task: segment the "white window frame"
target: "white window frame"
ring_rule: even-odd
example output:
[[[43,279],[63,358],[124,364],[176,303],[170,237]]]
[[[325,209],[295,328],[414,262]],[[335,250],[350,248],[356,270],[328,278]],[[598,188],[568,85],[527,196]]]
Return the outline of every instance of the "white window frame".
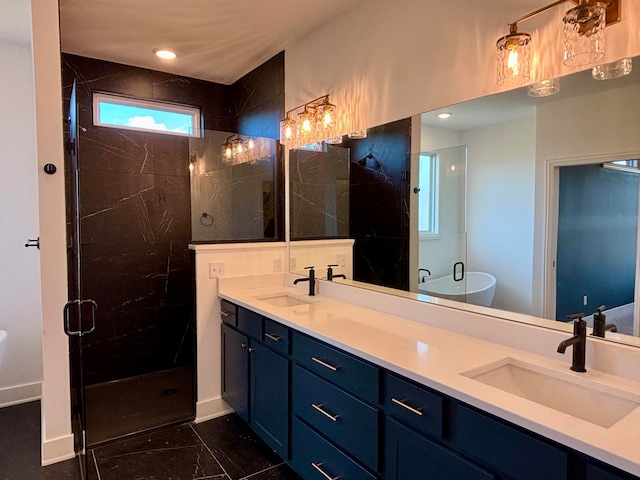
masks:
[[[102,92],[93,92],[93,122],[94,126],[146,132],[187,137],[201,138],[201,112],[199,108],[195,107],[158,101],[146,100]],[[191,133],[182,132],[113,124],[109,123],[104,123],[100,121],[100,103],[107,103],[125,106],[137,107],[167,112],[183,114],[191,116]]]
[[[439,186],[440,182],[439,173],[439,159],[437,153],[425,152],[421,152],[419,159],[419,173],[418,212],[419,219],[418,222],[419,238],[422,240],[440,238],[440,203]],[[429,157],[429,185],[424,185],[421,173],[426,169],[423,166],[423,158]],[[426,229],[422,228],[423,212],[427,209],[428,224]]]

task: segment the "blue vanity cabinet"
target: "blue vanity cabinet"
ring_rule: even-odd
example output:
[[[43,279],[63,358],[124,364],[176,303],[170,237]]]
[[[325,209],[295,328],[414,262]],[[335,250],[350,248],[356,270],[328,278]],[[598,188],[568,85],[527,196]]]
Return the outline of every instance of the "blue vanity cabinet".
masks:
[[[438,480],[442,479],[453,480],[495,480],[497,477],[473,464],[467,460],[437,443],[399,423],[390,417],[387,417],[386,424],[385,453],[385,480]]]
[[[238,416],[246,422],[249,422],[249,337],[222,322],[221,329],[222,365],[222,397],[235,411]]]
[[[587,463],[586,470],[586,480],[638,480],[639,477],[628,474],[623,472],[619,472],[613,473],[609,471],[594,465],[595,464]]]
[[[261,343],[252,341],[250,355],[250,392],[251,397],[250,406],[251,417],[250,425],[257,434],[277,453],[284,459],[289,458],[289,380],[290,360]]]

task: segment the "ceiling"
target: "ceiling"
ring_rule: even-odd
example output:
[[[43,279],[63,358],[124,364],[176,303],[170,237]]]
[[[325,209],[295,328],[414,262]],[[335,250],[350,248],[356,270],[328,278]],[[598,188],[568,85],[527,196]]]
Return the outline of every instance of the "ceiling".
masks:
[[[64,52],[157,70],[225,84],[230,84],[320,26],[328,20],[341,14],[363,0],[132,0],[59,0],[60,12],[61,46]],[[170,61],[160,60],[151,53],[153,48],[171,48],[179,57]],[[0,0],[2,4],[16,0]]]

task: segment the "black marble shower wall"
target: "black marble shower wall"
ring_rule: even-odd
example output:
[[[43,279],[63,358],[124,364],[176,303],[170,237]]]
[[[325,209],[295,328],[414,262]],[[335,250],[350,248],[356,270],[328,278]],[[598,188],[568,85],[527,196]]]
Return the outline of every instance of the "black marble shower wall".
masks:
[[[269,92],[283,90],[283,85],[272,85],[262,91],[250,81],[239,80],[238,85],[230,86],[93,59],[63,53],[62,62],[65,117],[73,78],[78,82],[79,161],[81,189],[82,263],[83,297],[96,300],[99,305],[95,332],[84,337],[85,371],[88,384],[120,379],[194,363],[193,266],[188,245],[191,240],[189,171],[189,139],[182,137],[92,126],[92,91],[111,92],[139,98],[166,101],[201,107],[205,130],[233,131],[243,121],[254,129],[269,130],[261,121],[269,123],[284,110],[284,97]],[[236,115],[237,103],[233,92],[245,90],[242,105],[256,105],[251,109],[240,109],[241,116]],[[270,110],[279,100],[280,106],[277,115]],[[251,113],[251,122],[242,120],[245,112]],[[277,68],[280,63],[272,60],[267,68]],[[280,77],[264,73],[256,78]]]
[[[354,252],[354,280],[406,290],[409,290],[409,182],[411,141],[411,119],[405,119],[369,129],[367,139],[347,140],[342,145],[351,149],[349,214],[350,222],[350,237],[355,239]]]

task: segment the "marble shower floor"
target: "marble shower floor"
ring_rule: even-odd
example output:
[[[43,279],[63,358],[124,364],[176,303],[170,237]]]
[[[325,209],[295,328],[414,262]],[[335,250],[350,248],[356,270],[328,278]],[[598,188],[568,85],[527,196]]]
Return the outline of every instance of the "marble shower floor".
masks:
[[[235,415],[229,415],[198,424],[190,423],[162,428],[92,449],[89,453],[89,480],[203,480],[208,479],[231,480],[301,480],[298,476]],[[73,459],[46,467],[40,467],[40,402],[31,402],[24,404],[0,409],[0,480],[80,480],[78,460]]]

